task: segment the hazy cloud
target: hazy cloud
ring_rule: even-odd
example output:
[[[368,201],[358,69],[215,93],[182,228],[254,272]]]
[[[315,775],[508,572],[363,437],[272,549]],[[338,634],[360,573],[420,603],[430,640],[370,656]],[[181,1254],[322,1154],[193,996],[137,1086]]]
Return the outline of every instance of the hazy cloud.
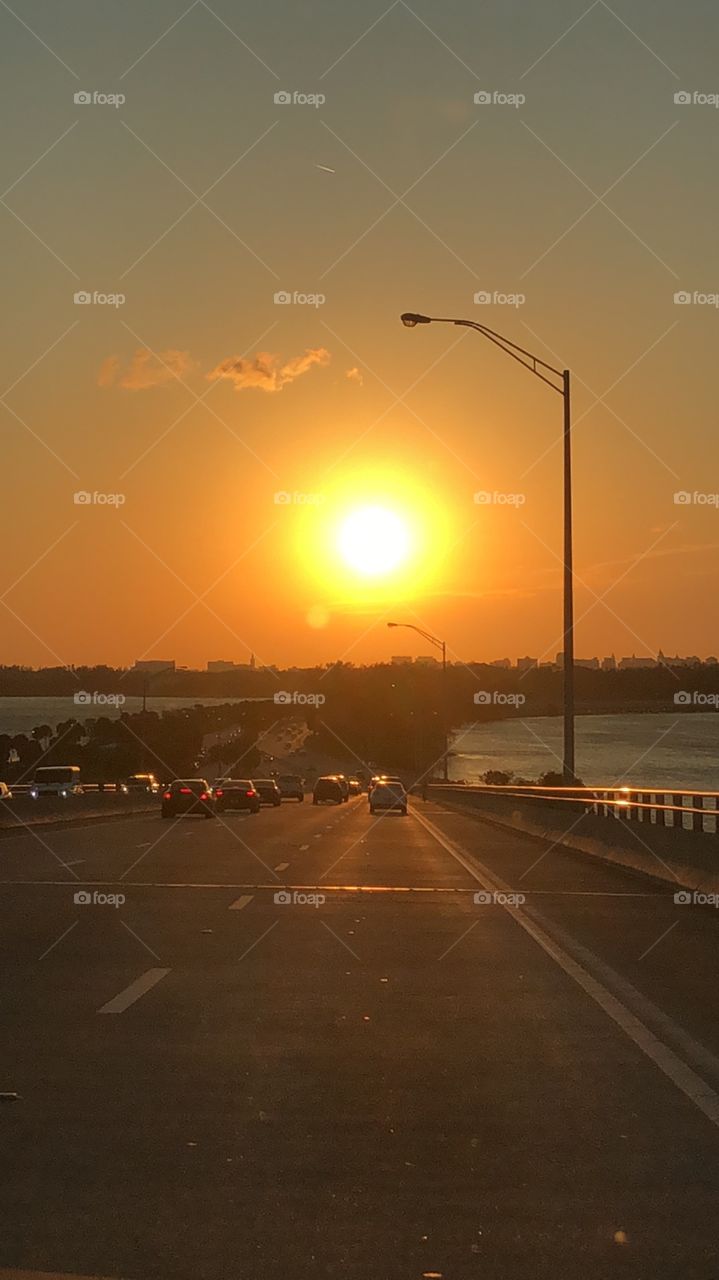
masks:
[[[188,352],[171,349],[160,352],[156,355],[145,348],[139,348],[134,354],[128,366],[122,372],[119,358],[115,356],[109,357],[103,361],[98,376],[98,385],[102,387],[117,386],[132,390],[141,390],[163,385],[183,377],[193,369],[195,363]]]
[[[363,375],[358,367],[354,366],[346,371],[345,375],[346,379],[357,384],[359,386],[363,386]]]
[[[231,381],[237,391],[249,388],[261,389],[270,392],[280,391],[283,387],[310,370],[314,365],[325,366],[330,362],[330,354],[325,348],[309,349],[281,365],[279,355],[262,352],[251,358],[239,357],[230,357],[220,363],[207,376],[209,380],[225,379]]]

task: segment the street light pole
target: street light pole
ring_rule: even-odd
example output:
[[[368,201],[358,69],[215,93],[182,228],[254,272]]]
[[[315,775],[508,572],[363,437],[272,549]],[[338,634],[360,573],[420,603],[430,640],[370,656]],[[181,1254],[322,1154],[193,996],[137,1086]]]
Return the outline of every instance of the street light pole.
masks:
[[[414,624],[409,623],[387,622],[389,628],[403,627],[415,631],[441,651],[442,657],[442,723],[444,747],[443,754],[443,780],[448,782],[448,714],[447,681],[446,642],[441,640]]]
[[[571,467],[571,376],[569,370],[558,370],[509,339],[480,323],[456,318],[433,317],[407,312],[400,317],[405,327],[414,327],[419,324],[446,323],[474,329],[487,338],[563,397],[563,470],[564,484],[563,507],[564,515],[563,578],[563,707],[564,729],[563,774],[566,783],[575,784],[574,680],[573,550]]]

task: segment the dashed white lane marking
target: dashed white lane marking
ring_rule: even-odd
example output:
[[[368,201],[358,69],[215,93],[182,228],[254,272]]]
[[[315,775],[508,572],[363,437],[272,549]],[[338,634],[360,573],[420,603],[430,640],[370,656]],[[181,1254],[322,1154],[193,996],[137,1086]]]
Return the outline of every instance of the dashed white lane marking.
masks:
[[[13,1268],[8,1269],[0,1269],[0,1280],[102,1280],[102,1278],[97,1276],[91,1277],[65,1273],[54,1273],[20,1270]]]
[[[315,839],[319,839],[322,838],[322,833],[315,833],[313,838]]]
[[[309,844],[304,844],[299,847],[301,851],[305,851],[310,848]]]
[[[283,862],[279,864],[273,869],[277,872],[285,871],[288,867],[290,863]]]
[[[82,864],[86,861],[83,859],[76,859],[72,861],[68,861],[64,864],[69,867],[70,867]]]
[[[243,910],[253,899],[253,895],[242,895],[231,904],[229,908],[231,910]]]
[[[150,842],[145,842],[137,845],[136,847],[140,849],[147,848],[151,847],[150,846]]]
[[[625,1034],[715,1126],[719,1127],[719,1095],[668,1045],[661,1040],[621,1001],[585,968],[576,961],[546,932],[517,907],[500,904],[514,919],[556,963],[617,1025]],[[453,858],[457,861],[487,890],[505,892],[503,884],[479,859],[445,836],[435,824],[415,812],[415,818]]]
[[[99,1014],[111,1014],[122,1013],[139,999],[169,973],[171,969],[163,968],[151,968],[98,1010]]]

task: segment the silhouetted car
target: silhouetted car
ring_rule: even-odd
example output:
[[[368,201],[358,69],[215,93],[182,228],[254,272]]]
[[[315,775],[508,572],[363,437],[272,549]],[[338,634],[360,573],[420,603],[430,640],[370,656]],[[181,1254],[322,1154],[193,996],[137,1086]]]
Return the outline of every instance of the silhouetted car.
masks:
[[[167,819],[187,814],[212,818],[216,817],[216,802],[209,784],[203,779],[175,779],[162,794],[161,817]]]
[[[282,799],[289,799],[293,798],[300,802],[304,801],[304,792],[303,779],[297,775],[286,774],[279,776],[277,780]]]
[[[12,797],[12,792],[7,783],[3,782],[0,782],[0,802],[9,801]]]
[[[358,795],[362,793],[362,786],[360,780],[355,777],[350,777],[348,781],[350,795]]]
[[[342,800],[346,802],[349,799],[350,791],[349,783],[347,777],[343,774],[337,774],[336,777],[342,790]]]
[[[252,780],[223,779],[213,786],[213,789],[218,811],[223,812],[231,809],[248,810],[252,813],[260,812],[260,796]]]
[[[344,798],[343,794],[343,790],[339,780],[336,776],[325,776],[317,779],[313,792],[313,804],[328,803],[341,804]]]
[[[407,812],[407,794],[402,783],[398,780],[386,780],[382,779],[375,784],[369,797],[369,810],[372,815],[379,810],[398,810],[405,816]]]
[[[258,792],[261,804],[270,805],[277,807],[281,804],[282,796],[279,787],[274,779],[256,779],[254,783],[255,789]]]

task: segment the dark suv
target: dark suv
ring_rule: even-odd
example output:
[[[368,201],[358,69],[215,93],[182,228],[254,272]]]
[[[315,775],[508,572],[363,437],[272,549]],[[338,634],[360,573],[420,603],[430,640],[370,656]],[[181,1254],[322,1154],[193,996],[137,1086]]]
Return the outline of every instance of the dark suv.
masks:
[[[279,788],[274,779],[256,779],[254,783],[255,789],[258,793],[261,804],[279,807],[281,803],[282,796]]]
[[[215,800],[211,788],[205,779],[175,779],[165,790],[162,795],[161,815],[164,820],[187,814],[192,814],[213,819],[216,815]]]
[[[338,778],[334,776],[325,776],[318,778],[314,786],[313,797],[313,804],[328,803],[342,804],[344,797],[343,788]]]

